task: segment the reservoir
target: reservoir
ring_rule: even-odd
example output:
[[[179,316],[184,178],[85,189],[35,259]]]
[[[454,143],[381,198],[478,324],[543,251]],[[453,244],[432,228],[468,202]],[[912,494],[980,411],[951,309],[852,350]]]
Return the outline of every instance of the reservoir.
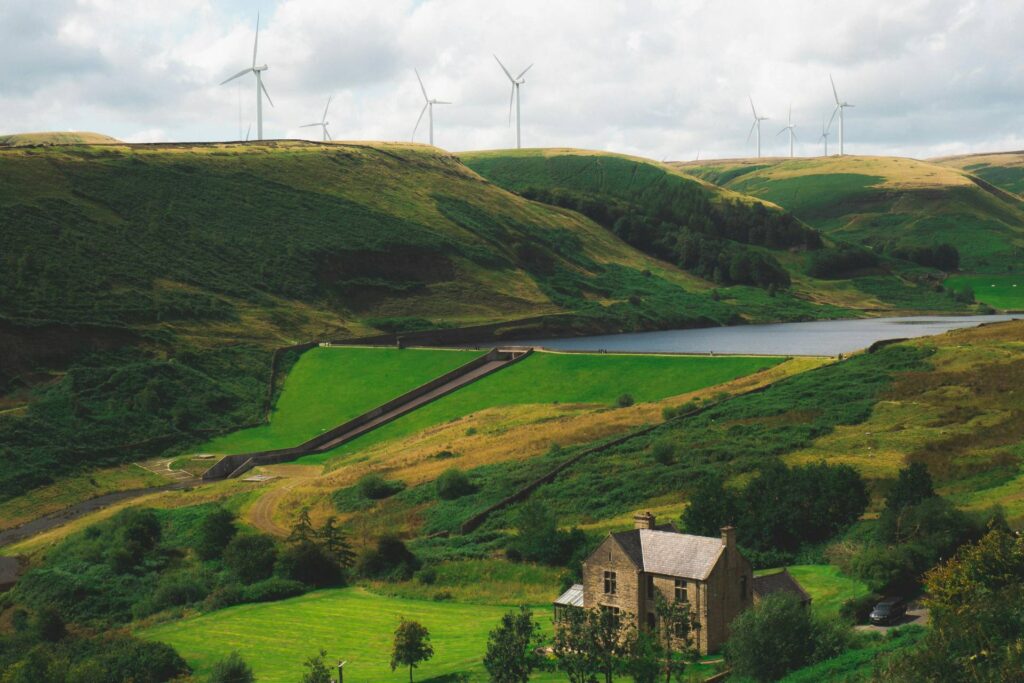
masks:
[[[531,345],[555,350],[662,353],[791,355],[832,356],[859,350],[881,340],[912,338],[939,334],[950,330],[1021,318],[1013,315],[981,315],[977,316],[921,316],[821,321],[750,325],[616,334],[580,337],[515,341],[516,345]]]

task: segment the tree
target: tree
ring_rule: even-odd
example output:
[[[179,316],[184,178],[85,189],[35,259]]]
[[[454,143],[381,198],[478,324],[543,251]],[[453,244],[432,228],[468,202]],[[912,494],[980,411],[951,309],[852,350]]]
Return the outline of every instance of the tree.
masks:
[[[274,572],[279,576],[304,583],[312,586],[321,587],[336,585],[342,581],[342,573],[339,566],[325,551],[323,547],[310,542],[301,542],[287,546],[278,556]]]
[[[429,660],[435,653],[430,642],[430,635],[428,629],[414,621],[408,621],[403,618],[395,632],[392,655],[390,664],[392,672],[400,666],[409,666],[409,681],[413,682],[413,669],[421,662]]]
[[[681,521],[684,530],[695,535],[717,536],[723,526],[735,524],[738,516],[737,511],[739,503],[736,493],[725,488],[723,479],[717,475],[707,475],[698,480],[694,489],[689,496],[689,503],[682,514]]]
[[[245,534],[237,536],[228,544],[223,553],[224,564],[244,583],[253,583],[267,578],[272,574],[277,556],[276,544],[271,537],[263,534]]]
[[[510,556],[555,566],[566,564],[585,542],[585,538],[580,530],[576,529],[569,532],[559,530],[556,516],[540,501],[528,500],[520,506],[513,520],[513,527],[517,533],[509,543]]]
[[[532,611],[523,605],[518,611],[508,611],[502,618],[497,628],[490,632],[485,656],[483,662],[493,683],[526,683],[538,662],[538,658],[534,651],[541,643],[541,633],[539,624],[534,621]]]
[[[383,536],[378,539],[376,548],[368,549],[360,555],[356,569],[360,575],[370,578],[388,578],[396,580],[406,580],[412,577],[415,571],[421,567],[422,563],[407,547],[401,539],[393,536]]]
[[[442,473],[436,481],[436,486],[439,497],[444,500],[453,500],[472,493],[476,490],[466,474],[457,468],[450,468]]]
[[[326,650],[321,649],[317,656],[308,658],[303,665],[307,670],[303,675],[300,683],[333,683],[331,671],[324,661],[327,654]]]
[[[312,524],[308,507],[303,507],[300,511],[298,518],[292,527],[289,535],[286,541],[289,543],[312,543],[315,541],[317,534]]]
[[[206,516],[201,523],[195,545],[195,549],[200,558],[208,560],[220,557],[228,544],[237,533],[233,513],[219,506],[216,510]]]
[[[669,683],[673,676],[679,677],[685,669],[685,658],[693,656],[691,610],[688,602],[667,601],[661,594],[657,594],[655,602],[656,624],[656,632],[661,655],[662,669],[665,683]]]
[[[252,683],[256,680],[252,669],[242,658],[238,652],[234,651],[224,658],[214,664],[208,679],[208,683]]]
[[[67,634],[66,626],[62,617],[58,610],[50,605],[42,608],[36,615],[33,625],[33,630],[36,637],[40,640],[46,642],[55,643],[63,639]]]
[[[813,657],[814,628],[810,611],[795,597],[789,594],[774,594],[768,596],[755,606],[743,612],[734,619],[730,627],[730,637],[724,648],[726,662],[737,676],[748,677],[758,681],[773,681],[781,678],[790,671],[800,668],[811,662]]]
[[[594,645],[587,612],[583,609],[573,608],[565,611],[562,620],[556,625],[553,646],[553,652],[556,659],[556,668],[567,676],[570,683],[591,683],[596,680],[596,676],[599,670],[599,663],[594,655]]]
[[[605,683],[612,683],[614,671],[620,657],[626,654],[627,640],[624,636],[621,619],[629,620],[628,614],[616,612],[609,608],[598,608],[587,611],[587,628],[590,634],[588,640],[593,645],[593,657],[596,662],[598,671],[604,675]]]
[[[657,632],[646,630],[639,630],[634,628],[629,631],[625,648],[626,654],[623,668],[625,673],[632,677],[635,683],[657,683],[665,668],[664,662],[665,656]]]
[[[886,499],[887,510],[897,513],[907,507],[916,505],[924,500],[935,496],[932,478],[925,464],[918,461],[899,471],[897,480]]]
[[[327,554],[342,568],[348,568],[353,566],[355,555],[343,530],[337,525],[335,516],[327,517],[321,529],[317,533],[317,537]]]

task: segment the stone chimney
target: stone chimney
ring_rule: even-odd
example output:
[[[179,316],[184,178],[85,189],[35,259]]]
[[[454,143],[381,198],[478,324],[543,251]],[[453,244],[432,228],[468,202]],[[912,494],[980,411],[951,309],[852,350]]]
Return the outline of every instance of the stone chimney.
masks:
[[[656,523],[655,515],[648,511],[643,513],[639,513],[634,516],[634,524],[636,529],[646,529],[651,530],[655,529]]]
[[[736,542],[736,529],[732,526],[726,526],[721,528],[722,545],[729,548],[735,548]]]

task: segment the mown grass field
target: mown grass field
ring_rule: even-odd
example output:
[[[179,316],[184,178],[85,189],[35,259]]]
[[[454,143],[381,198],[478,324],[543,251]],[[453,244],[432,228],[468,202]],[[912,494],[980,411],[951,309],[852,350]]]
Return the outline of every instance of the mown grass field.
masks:
[[[481,352],[445,350],[331,347],[327,348],[317,347],[305,352],[288,374],[283,390],[267,425],[239,431],[213,440],[198,450],[205,452],[229,454],[295,446],[360,414],[427,382],[476,358]]]
[[[841,574],[837,567],[830,565],[796,565],[785,568],[812,597],[812,607],[816,613],[826,616],[837,616],[840,608],[846,600],[868,594],[870,592],[866,584],[859,580]],[[772,574],[777,572],[781,569],[757,570],[755,575]]]
[[[629,393],[637,402],[651,401],[721,383],[774,366],[782,359],[759,357],[710,357],[604,354],[568,354],[537,352],[522,361],[478,381],[328,453],[302,458],[301,463],[317,463],[387,441],[402,438],[434,425],[438,425],[487,408],[528,404],[580,403],[612,405],[620,395]]]
[[[958,275],[948,278],[944,284],[958,292],[968,286],[972,288],[977,300],[998,309],[1019,311],[1024,310],[1024,274],[1009,274],[1005,275]]]

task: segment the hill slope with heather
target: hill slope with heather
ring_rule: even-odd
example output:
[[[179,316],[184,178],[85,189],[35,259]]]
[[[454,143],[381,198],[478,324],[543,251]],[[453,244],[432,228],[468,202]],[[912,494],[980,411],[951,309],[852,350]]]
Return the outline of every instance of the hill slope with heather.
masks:
[[[677,163],[675,168],[726,188],[772,201],[830,236],[905,257],[916,248],[950,244],[959,251],[959,268],[976,272],[1001,272],[1018,265],[1024,241],[1024,200],[1007,189],[1013,188],[1013,171],[998,171],[996,175],[1009,173],[1006,186],[978,172],[985,160],[965,164],[960,168],[907,158],[846,156],[829,158],[737,160]]]
[[[932,159],[935,163],[960,169],[980,178],[1006,191],[1024,196],[1024,151],[985,154],[974,154]]]

